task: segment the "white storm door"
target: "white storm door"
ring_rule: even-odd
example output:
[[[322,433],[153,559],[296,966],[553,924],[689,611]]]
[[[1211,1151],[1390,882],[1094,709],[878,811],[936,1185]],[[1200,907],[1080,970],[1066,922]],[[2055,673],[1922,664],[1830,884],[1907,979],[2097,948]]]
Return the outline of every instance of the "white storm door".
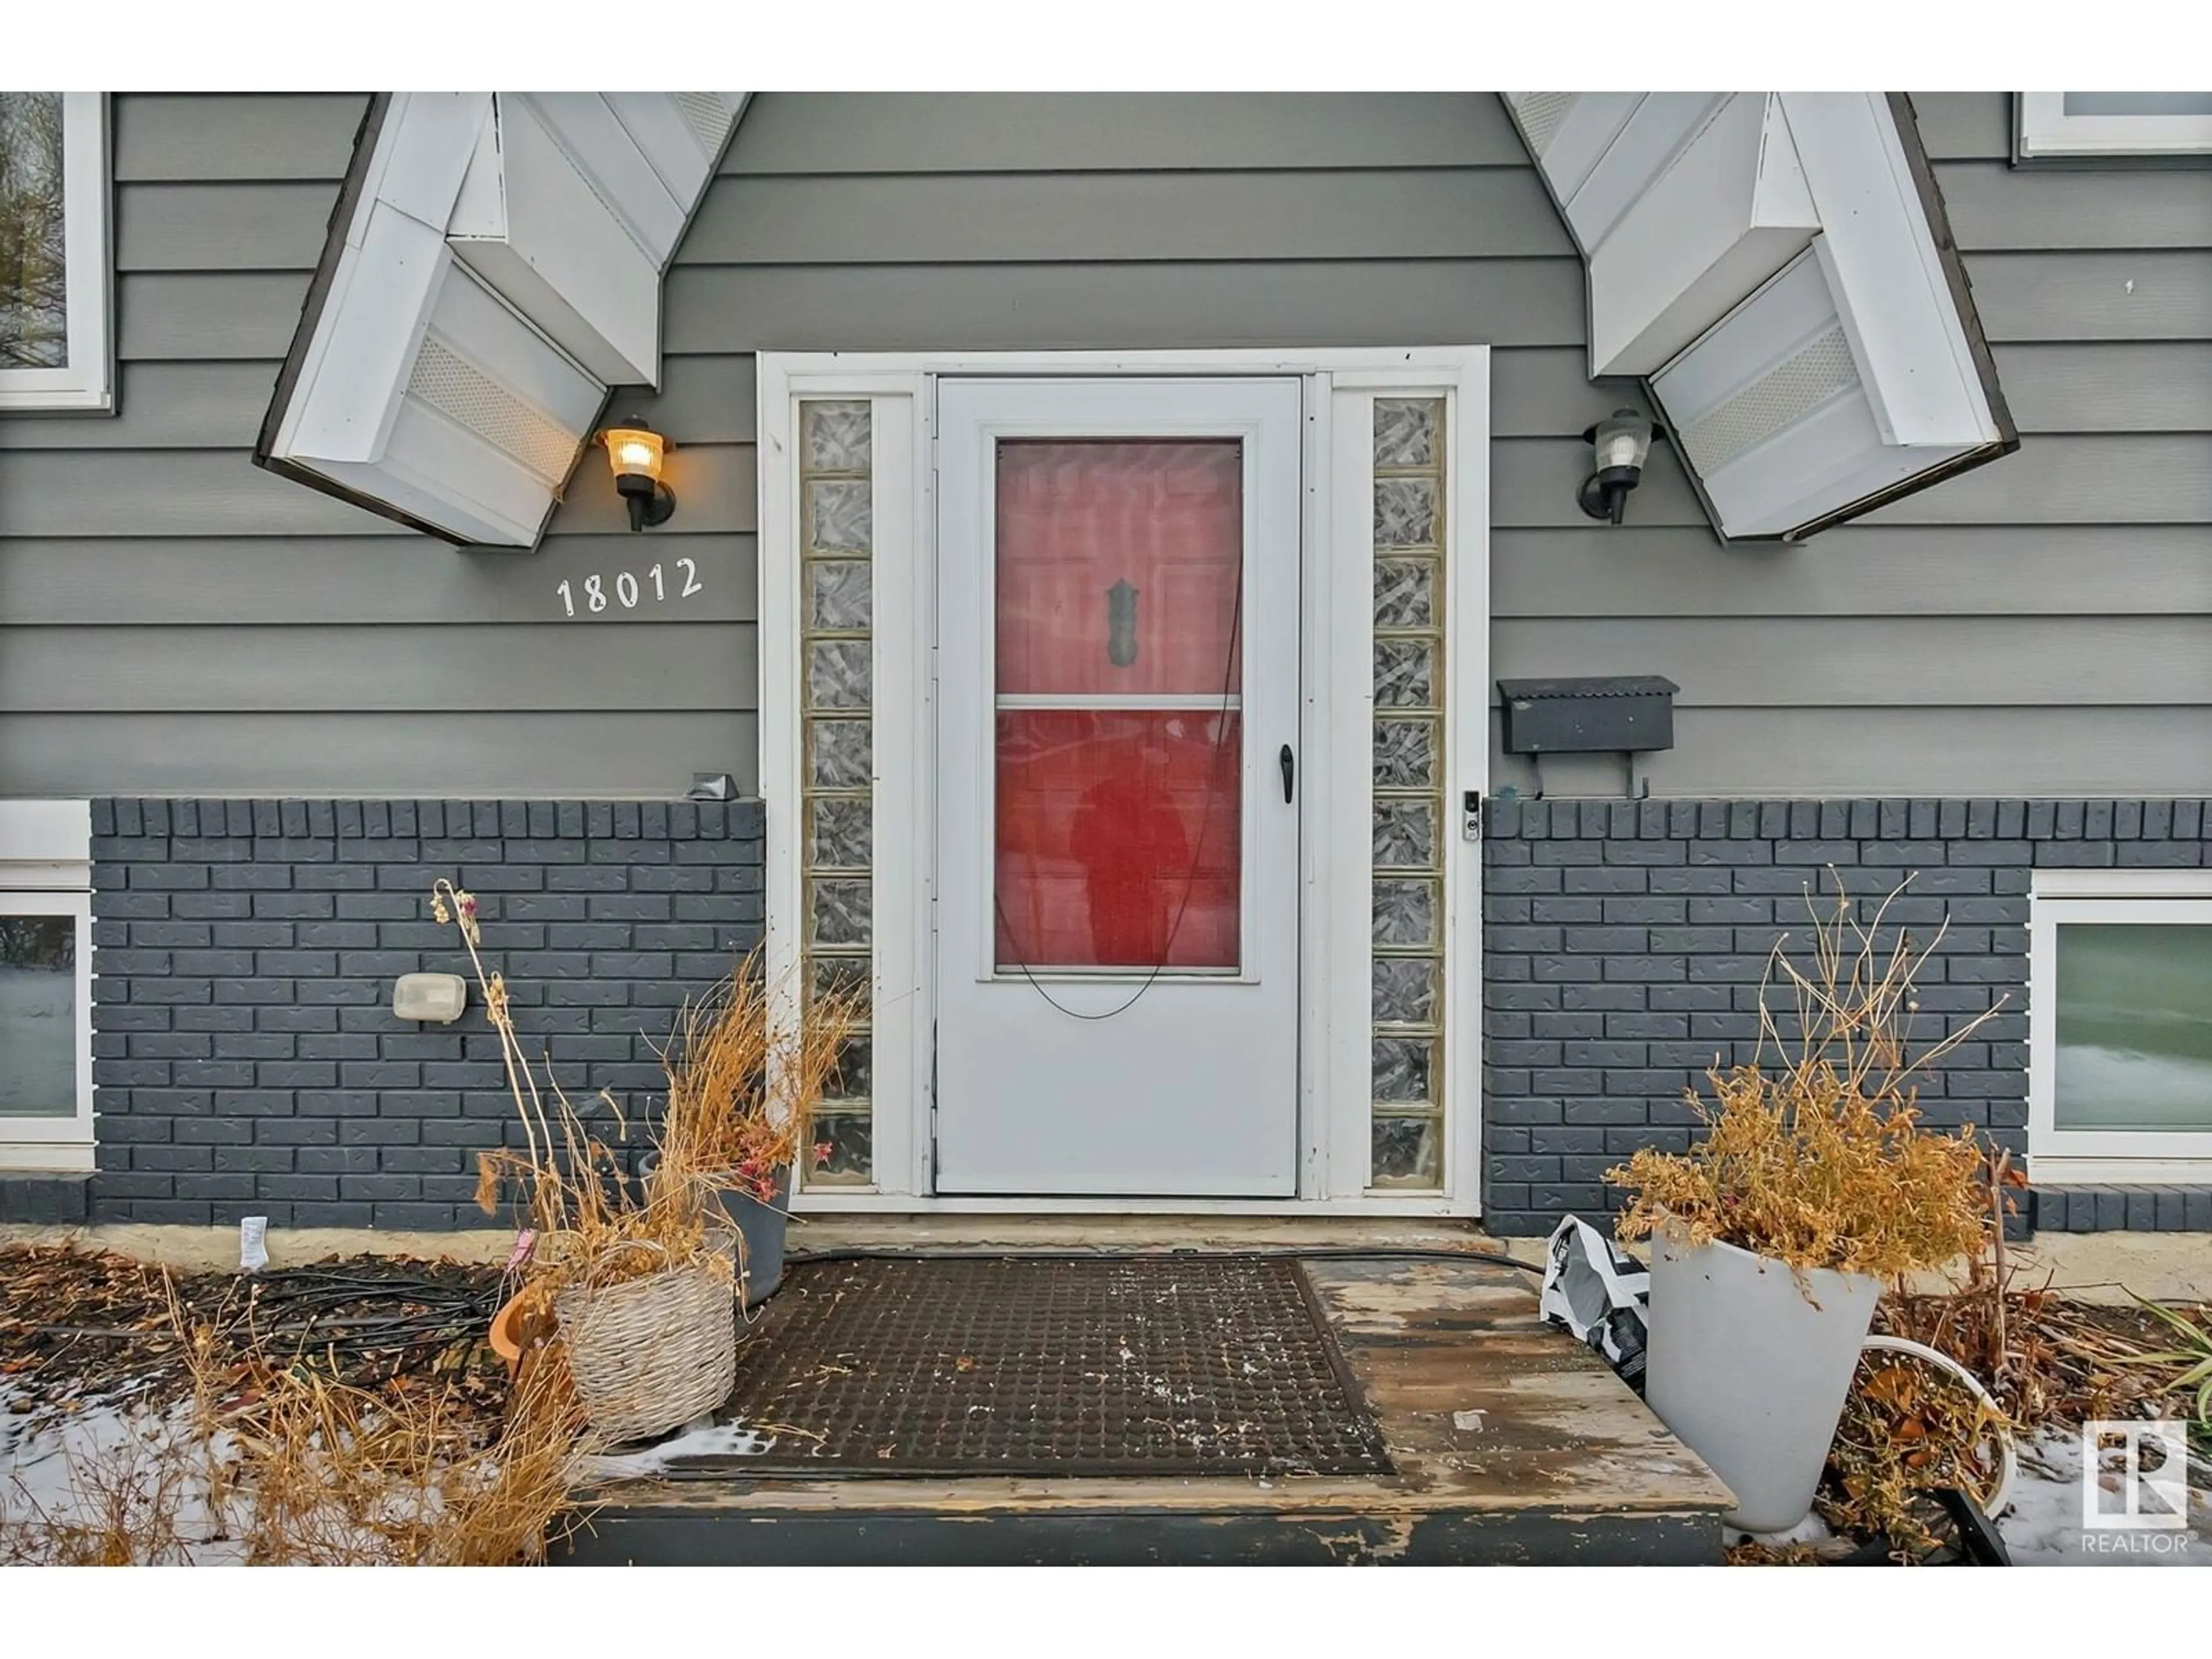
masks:
[[[939,383],[935,1187],[943,1194],[1295,1196],[1297,1164],[1301,386],[1297,379],[943,380]]]

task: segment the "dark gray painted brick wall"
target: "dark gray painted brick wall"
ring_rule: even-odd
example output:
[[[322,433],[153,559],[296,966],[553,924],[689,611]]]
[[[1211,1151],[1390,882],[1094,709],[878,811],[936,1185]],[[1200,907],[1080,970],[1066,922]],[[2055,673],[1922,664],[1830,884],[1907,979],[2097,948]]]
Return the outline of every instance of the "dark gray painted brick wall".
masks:
[[[2006,998],[2002,1010],[1923,1083],[1920,1102],[1929,1123],[1975,1126],[2001,1145],[2025,1151],[2027,929],[2030,875],[2038,866],[2204,867],[2212,809],[2200,800],[1912,799],[1492,801],[1486,812],[1485,1220],[1498,1233],[1540,1234],[1567,1212],[1598,1213],[1619,1205],[1602,1173],[1640,1146],[1686,1147],[1695,1119],[1683,1091],[1703,1086],[1706,1067],[1754,1057],[1759,982],[1778,932],[1808,938],[1807,889],[1820,890],[1832,864],[1855,902],[1876,900],[1912,874],[1887,920],[1924,939],[1948,919],[1950,929],[1920,982],[1921,1034],[1932,1042]],[[2039,1225],[2076,1230],[2203,1225],[2212,1194],[2081,1188],[2037,1198]]]
[[[98,1163],[88,1200],[94,1222],[228,1223],[253,1213],[281,1224],[413,1229],[489,1224],[471,1203],[477,1152],[521,1139],[496,1043],[472,987],[469,1012],[449,1027],[399,1021],[389,1012],[392,981],[404,971],[469,971],[456,932],[430,917],[430,884],[442,875],[478,895],[487,968],[506,973],[526,1050],[547,1054],[563,1089],[580,1105],[607,1088],[630,1110],[657,1106],[663,1079],[653,1053],[681,1001],[704,990],[761,938],[763,914],[763,813],[760,802],[98,799],[93,805],[95,1130]]]

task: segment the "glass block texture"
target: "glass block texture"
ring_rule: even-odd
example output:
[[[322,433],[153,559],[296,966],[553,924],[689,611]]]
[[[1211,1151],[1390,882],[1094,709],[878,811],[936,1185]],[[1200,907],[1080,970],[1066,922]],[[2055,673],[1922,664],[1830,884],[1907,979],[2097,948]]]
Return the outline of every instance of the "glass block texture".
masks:
[[[866,400],[808,400],[800,404],[801,661],[805,763],[801,803],[804,874],[803,983],[809,997],[840,992],[865,999],[872,980],[872,410]],[[812,1185],[864,1185],[872,1181],[872,1035],[864,1020],[848,1041],[820,1109],[805,1179]]]
[[[1373,812],[1370,1182],[1379,1188],[1437,1189],[1443,1181],[1443,764],[1445,404],[1440,398],[1377,398],[1374,408],[1374,657]]]

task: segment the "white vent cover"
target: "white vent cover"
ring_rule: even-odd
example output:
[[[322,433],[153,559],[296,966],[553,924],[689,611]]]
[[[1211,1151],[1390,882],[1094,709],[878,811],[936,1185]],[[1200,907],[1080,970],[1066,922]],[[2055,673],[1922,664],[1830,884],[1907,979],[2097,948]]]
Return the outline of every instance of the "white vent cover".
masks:
[[[1676,93],[1503,94],[1589,267],[1590,375],[1644,377],[1717,527],[1724,537],[1802,537],[2017,446],[1907,106],[1885,94]]]
[[[459,544],[533,547],[613,385],[658,385],[662,276],[745,103],[743,93],[382,94],[371,104],[313,290],[255,454],[261,464]]]

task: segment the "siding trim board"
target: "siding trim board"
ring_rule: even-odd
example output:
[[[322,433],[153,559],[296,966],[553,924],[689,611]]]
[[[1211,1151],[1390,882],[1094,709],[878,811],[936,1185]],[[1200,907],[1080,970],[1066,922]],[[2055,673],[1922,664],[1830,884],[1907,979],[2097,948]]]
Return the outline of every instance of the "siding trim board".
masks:
[[[2005,998],[2003,1008],[1922,1084],[1920,1104],[1932,1125],[1972,1125],[1997,1144],[2027,1154],[2029,893],[2037,871],[2081,866],[2198,870],[2212,865],[2212,803],[2197,799],[1912,799],[1492,800],[1486,815],[1485,1224],[1498,1233],[1540,1235],[1566,1212],[1601,1213],[1620,1205],[1602,1173],[1641,1145],[1686,1148],[1697,1120],[1682,1097],[1711,1064],[1750,1060],[1758,1048],[1758,990],[1776,934],[1804,927],[1808,890],[1819,894],[1834,868],[1856,901],[1869,901],[1913,878],[1889,913],[1894,924],[1926,939],[1948,921],[1949,931],[1920,988],[1926,1036],[1959,1027]],[[2060,1182],[2039,1198],[2034,1224],[2071,1230],[2186,1226],[2196,1188],[2084,1188]]]

